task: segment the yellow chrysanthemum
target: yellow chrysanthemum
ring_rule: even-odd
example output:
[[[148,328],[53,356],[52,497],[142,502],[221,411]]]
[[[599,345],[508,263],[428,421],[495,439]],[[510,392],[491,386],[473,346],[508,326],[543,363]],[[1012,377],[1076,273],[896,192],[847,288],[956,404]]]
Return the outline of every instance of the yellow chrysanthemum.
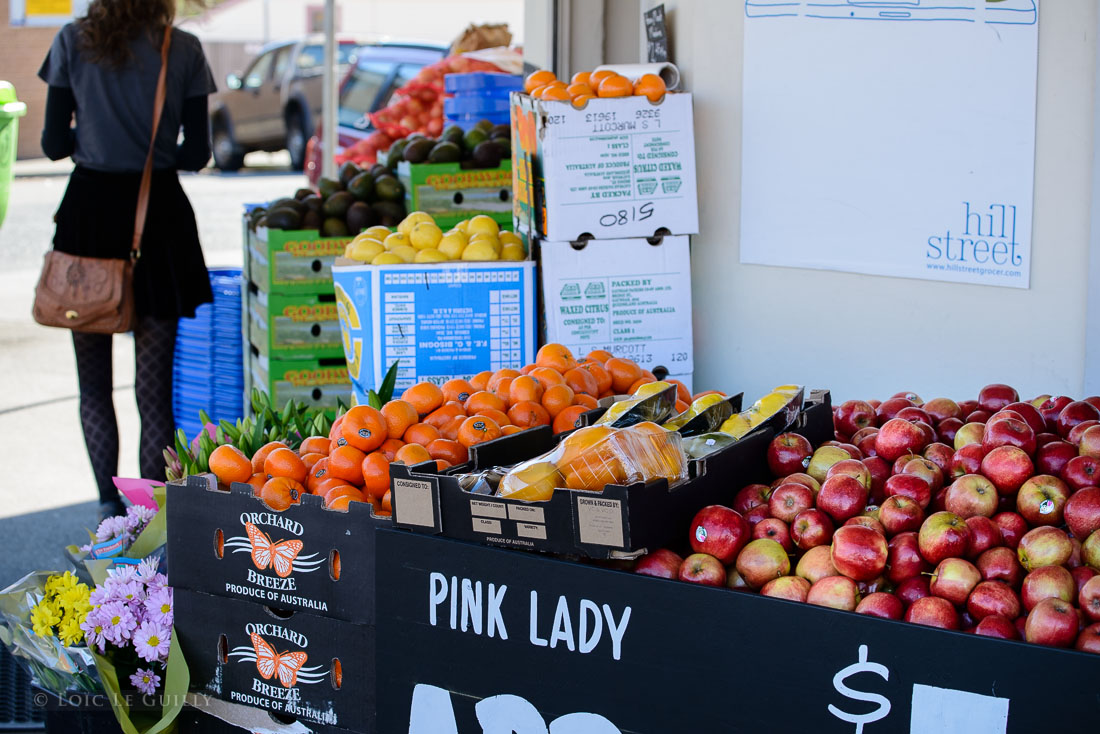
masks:
[[[64,646],[73,646],[82,642],[84,638],[84,632],[81,628],[82,619],[76,616],[71,615],[62,622],[58,629],[58,636]]]
[[[86,585],[82,584],[76,586],[65,590],[58,594],[57,599],[60,606],[66,610],[75,610],[83,606],[87,606],[90,593]]]
[[[43,637],[50,637],[54,635],[53,627],[60,623],[61,619],[59,614],[46,602],[41,602],[32,609],[31,616],[32,628],[36,635]]]

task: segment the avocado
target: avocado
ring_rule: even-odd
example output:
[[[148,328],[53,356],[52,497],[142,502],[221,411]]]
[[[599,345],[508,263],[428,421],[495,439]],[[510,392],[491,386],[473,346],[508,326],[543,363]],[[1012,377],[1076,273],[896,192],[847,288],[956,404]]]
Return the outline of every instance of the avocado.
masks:
[[[251,225],[254,229],[257,221],[267,213],[267,207],[259,206],[251,210],[249,216]]]
[[[323,220],[320,210],[310,210],[305,213],[301,220],[301,228],[309,230],[320,230]]]
[[[404,150],[410,140],[406,138],[394,142],[387,153],[384,164],[390,171],[395,170],[399,162],[405,159],[403,157]]]
[[[277,208],[269,211],[265,216],[266,220],[266,226],[272,229],[287,230],[293,230],[298,229],[301,225],[301,216],[297,211],[287,208]]]
[[[426,138],[426,136],[422,133],[417,131],[409,134],[405,139],[408,143],[414,140]]]
[[[329,217],[324,220],[320,230],[323,237],[342,237],[348,235],[348,229],[343,219],[335,217]]]
[[[385,175],[392,175],[392,171],[383,164],[381,163],[377,163],[369,169],[369,173],[371,174],[372,178],[376,179],[380,176]]]
[[[481,168],[495,168],[499,167],[502,157],[502,149],[495,141],[484,141],[476,146],[471,157],[476,167]]]
[[[494,126],[489,136],[494,139],[501,138],[510,138],[511,134],[511,125],[499,124]]]
[[[297,199],[291,198],[281,198],[274,201],[269,205],[268,209],[271,210],[282,208],[288,208],[297,211],[301,213],[302,209],[302,205]]]
[[[465,132],[459,125],[453,124],[444,129],[440,137],[440,141],[448,141],[461,146],[465,133]]]
[[[405,161],[416,164],[425,162],[434,146],[432,141],[426,138],[422,138],[410,142],[405,148],[403,156]]]
[[[323,205],[323,201],[318,195],[312,195],[300,201],[304,210],[303,215],[311,211],[321,212]]]
[[[317,193],[310,189],[306,188],[300,188],[295,192],[294,197],[297,200],[301,201],[310,196],[316,195],[314,194]]]
[[[488,140],[489,136],[487,132],[477,127],[466,132],[464,139],[464,143],[466,151],[472,151],[481,143]]]
[[[404,219],[406,215],[406,211],[403,205],[389,201],[379,201],[372,206],[373,211],[377,215],[379,224],[389,227],[394,227]]]
[[[345,188],[351,180],[361,173],[361,169],[352,161],[347,161],[342,164],[338,170],[338,178]]]
[[[492,130],[495,126],[489,119],[483,119],[476,123],[475,128],[481,129],[488,135]]]
[[[435,145],[431,150],[428,156],[428,161],[432,163],[451,163],[460,161],[462,158],[462,149],[455,143],[448,141],[443,141]]]
[[[369,227],[374,226],[377,222],[378,218],[371,206],[365,202],[359,201],[350,206],[346,215],[345,219],[349,233],[354,235]]]
[[[343,185],[338,181],[326,178],[320,178],[318,185],[319,194],[322,199],[326,199],[336,192],[343,190]]]
[[[397,179],[390,175],[379,177],[375,182],[375,190],[378,201],[383,201],[399,203],[403,203],[405,194],[404,186]]]
[[[322,210],[325,217],[332,218],[343,218],[346,214],[348,209],[354,201],[354,198],[350,192],[342,191],[334,194],[325,201]]]
[[[369,172],[363,172],[357,176],[348,183],[347,189],[359,202],[368,202],[374,198],[375,194],[375,184],[374,179]]]

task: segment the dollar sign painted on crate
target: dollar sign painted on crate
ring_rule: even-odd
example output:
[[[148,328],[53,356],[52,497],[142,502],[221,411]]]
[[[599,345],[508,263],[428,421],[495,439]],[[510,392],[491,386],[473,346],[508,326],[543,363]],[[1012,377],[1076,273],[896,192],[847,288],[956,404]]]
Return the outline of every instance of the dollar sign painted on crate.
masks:
[[[859,673],[868,672],[877,674],[885,680],[889,681],[889,670],[881,664],[868,662],[868,649],[866,645],[860,645],[858,653],[858,661],[838,671],[833,678],[833,686],[841,695],[855,700],[878,704],[878,708],[865,714],[852,714],[842,710],[831,704],[828,705],[828,710],[836,717],[846,722],[855,724],[855,734],[862,734],[865,725],[879,720],[887,716],[891,709],[891,702],[886,697],[879,694],[862,692],[849,688],[844,682],[848,677]]]

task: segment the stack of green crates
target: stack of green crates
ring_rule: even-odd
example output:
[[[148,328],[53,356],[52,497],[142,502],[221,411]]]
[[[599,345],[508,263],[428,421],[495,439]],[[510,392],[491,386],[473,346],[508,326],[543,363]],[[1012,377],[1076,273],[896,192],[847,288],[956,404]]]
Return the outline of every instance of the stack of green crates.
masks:
[[[340,404],[350,405],[351,391],[337,311],[331,268],[337,256],[342,255],[351,238],[323,237],[315,230],[250,230],[248,212],[243,218],[246,272],[242,328],[247,346],[245,375],[248,389],[258,388],[268,393],[275,405],[282,405],[291,399],[334,412]]]

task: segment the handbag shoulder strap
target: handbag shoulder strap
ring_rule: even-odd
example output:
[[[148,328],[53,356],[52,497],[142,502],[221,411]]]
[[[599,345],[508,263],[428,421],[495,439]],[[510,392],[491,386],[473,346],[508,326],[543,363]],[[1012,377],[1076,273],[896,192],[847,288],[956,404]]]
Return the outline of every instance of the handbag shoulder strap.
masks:
[[[131,259],[136,260],[140,255],[141,242],[147,214],[154,160],[154,152],[159,125],[166,98],[166,78],[170,43],[173,25],[170,23],[166,25],[161,51],[161,64],[154,101],[152,123],[152,135],[144,166],[139,190],[131,252]]]

